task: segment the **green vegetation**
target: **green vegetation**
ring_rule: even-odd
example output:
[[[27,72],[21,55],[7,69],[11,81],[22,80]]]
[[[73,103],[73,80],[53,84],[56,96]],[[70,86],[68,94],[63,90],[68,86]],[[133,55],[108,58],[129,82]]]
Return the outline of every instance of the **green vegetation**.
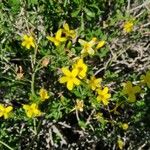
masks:
[[[150,22],[150,2],[147,0],[143,1],[139,0],[132,1],[128,0],[60,0],[2,0],[0,4],[0,40],[1,38],[0,51],[0,150],[35,150],[62,149],[109,150],[137,150],[150,148],[150,63],[149,48]]]

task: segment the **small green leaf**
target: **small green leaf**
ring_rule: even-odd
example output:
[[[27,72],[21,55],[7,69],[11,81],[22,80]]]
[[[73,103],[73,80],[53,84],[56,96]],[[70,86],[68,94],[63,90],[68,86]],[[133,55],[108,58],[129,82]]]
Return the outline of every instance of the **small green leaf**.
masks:
[[[79,122],[78,122],[80,127],[82,128],[86,128],[86,123],[85,122],[80,120]]]
[[[86,8],[83,8],[83,9],[88,16],[91,17],[95,17],[95,13]]]
[[[71,13],[72,18],[73,17],[77,17],[81,10],[82,9],[79,9]]]

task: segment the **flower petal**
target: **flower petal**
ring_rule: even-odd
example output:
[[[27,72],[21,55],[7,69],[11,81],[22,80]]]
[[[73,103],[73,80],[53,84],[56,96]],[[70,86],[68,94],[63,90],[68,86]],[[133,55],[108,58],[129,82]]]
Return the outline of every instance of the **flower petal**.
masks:
[[[98,49],[104,46],[105,42],[106,41],[100,41],[96,47],[96,49]]]
[[[66,22],[64,25],[65,26],[63,26],[66,31],[69,31],[69,26]]]
[[[103,92],[104,95],[108,93],[109,90],[108,87],[105,87],[102,92]]]
[[[73,77],[76,77],[78,74],[78,70],[77,69],[73,69],[71,73]]]
[[[29,36],[28,38],[28,35],[24,35],[23,38],[24,40],[28,40]]]
[[[87,42],[85,40],[79,39],[78,42],[82,45],[86,44]]]
[[[79,75],[78,73],[79,78],[83,79],[86,75],[86,72],[85,71],[81,71],[80,73],[79,71]]]
[[[90,55],[94,55],[95,51],[91,48],[88,49],[88,54]]]
[[[26,41],[23,41],[21,45],[24,46],[26,45]]]
[[[60,39],[62,34],[62,29],[59,29],[56,33],[56,34],[55,38],[58,39]]]
[[[59,39],[60,42],[65,42],[67,39],[63,37],[62,37],[60,38]]]
[[[55,42],[56,41],[54,37],[48,36],[47,35],[47,39],[51,41],[51,42]]]
[[[74,77],[73,82],[75,85],[79,85],[80,84],[80,80],[76,78],[75,79]]]
[[[27,110],[31,107],[29,105],[23,105],[23,109]]]
[[[61,69],[64,74],[64,75],[69,76],[71,73],[67,67],[64,67]]]
[[[9,106],[5,108],[5,110],[8,114],[13,108],[12,106]]]
[[[64,76],[60,78],[59,81],[60,83],[64,83],[68,81],[68,77]]]
[[[68,80],[67,85],[68,90],[72,90],[73,88],[73,81],[69,81]]]

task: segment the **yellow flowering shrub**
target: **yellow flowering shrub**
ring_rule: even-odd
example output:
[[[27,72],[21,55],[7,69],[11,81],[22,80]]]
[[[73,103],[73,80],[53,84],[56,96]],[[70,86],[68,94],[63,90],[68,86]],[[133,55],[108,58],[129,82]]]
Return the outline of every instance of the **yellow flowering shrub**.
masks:
[[[149,120],[150,105],[149,101],[150,97],[150,82],[149,35],[149,24],[148,1],[137,2],[133,1],[118,0],[112,1],[100,0],[88,1],[84,0],[80,1],[76,0],[68,1],[42,1],[32,0],[28,1],[10,0],[1,2],[0,39],[1,37],[0,52],[0,149],[19,149],[23,150],[34,149],[69,149],[109,149],[145,149],[149,148],[150,142]]]

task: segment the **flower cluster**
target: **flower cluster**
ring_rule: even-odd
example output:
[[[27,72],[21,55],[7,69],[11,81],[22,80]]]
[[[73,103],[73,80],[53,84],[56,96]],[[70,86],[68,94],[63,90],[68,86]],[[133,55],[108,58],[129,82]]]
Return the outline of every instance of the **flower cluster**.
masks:
[[[24,109],[27,116],[27,117],[31,118],[41,116],[42,114],[42,113],[39,109],[38,105],[38,101],[35,102],[37,103],[34,102],[28,105],[27,104],[23,105],[23,109]],[[49,97],[47,90],[43,88],[41,88],[39,92],[39,94],[40,98],[39,96],[40,103],[48,99],[49,99],[50,95]],[[32,98],[29,99],[32,100]]]
[[[94,55],[95,53],[96,52],[94,51],[99,49],[105,45],[105,41],[104,40],[100,41],[97,41],[97,38],[93,37],[95,38],[92,38],[92,40],[88,42],[82,39],[78,39],[80,40],[78,41],[81,45],[83,47],[81,53],[83,56],[90,55]],[[94,50],[93,46],[94,48],[95,45],[97,45],[95,49],[95,50]]]
[[[81,52],[79,58],[71,65],[73,66],[64,67],[60,68],[63,74],[64,75],[59,78],[59,82],[62,84],[66,84],[66,86],[69,91],[73,90],[75,86],[84,85],[82,82],[87,84],[87,88],[88,87],[96,94],[96,98],[97,102],[101,102],[106,107],[109,103],[109,99],[111,98],[111,94],[109,93],[109,89],[107,86],[103,86],[101,85],[102,81],[102,78],[97,78],[93,75],[88,78],[88,65],[84,62],[85,56],[93,56],[96,52],[97,50],[101,48],[106,44],[106,40],[99,40],[95,37],[92,38],[92,39],[88,41],[81,39],[77,40],[81,46]],[[49,41],[53,42],[56,47],[60,46],[65,42],[68,40],[72,40],[76,38],[77,36],[77,30],[72,30],[67,23],[65,23],[62,28],[58,29],[54,36],[46,36]],[[137,85],[133,86],[132,82],[128,81],[124,84],[123,91],[122,89],[123,94],[128,96],[128,101],[131,102],[135,102],[136,100],[136,95],[141,92],[141,87]],[[39,116],[42,114],[38,107],[39,103],[39,102],[31,101],[33,102],[28,105],[23,105],[23,107],[28,117],[30,118],[34,117]],[[27,49],[34,48],[35,48],[35,41],[33,37],[32,36],[24,35],[22,43],[22,46],[26,47]],[[39,91],[39,97],[40,103],[50,98],[49,97],[47,90],[43,88],[42,87]],[[150,88],[150,71],[148,71],[145,75],[141,75],[141,81],[142,85],[145,84]],[[133,21],[126,21],[123,26],[123,28],[124,32],[128,33],[132,31],[134,26]],[[82,100],[78,100],[77,98],[76,102],[75,109],[82,112],[83,111],[84,101]],[[49,64],[49,59],[45,59],[42,63],[42,66],[47,66],[48,62]],[[123,127],[125,130],[127,127],[125,124]]]
[[[68,90],[72,90],[75,84],[76,86],[80,85],[80,81],[81,83],[80,79],[82,79],[86,77],[87,67],[88,66],[84,63],[83,59],[79,59],[75,64],[73,64],[71,72],[68,68],[64,67],[61,69],[64,75],[64,76],[59,79],[60,84],[61,83],[66,83],[67,81],[67,86]]]
[[[74,39],[76,36],[76,31],[74,30],[70,30],[69,26],[66,22],[63,27],[63,29],[59,29],[56,33],[54,37],[50,36],[47,36],[47,39],[52,42],[53,42],[55,46],[60,46],[61,44],[62,43],[66,41],[68,40],[66,39],[71,39],[69,38]],[[64,33],[65,36],[63,36]]]

